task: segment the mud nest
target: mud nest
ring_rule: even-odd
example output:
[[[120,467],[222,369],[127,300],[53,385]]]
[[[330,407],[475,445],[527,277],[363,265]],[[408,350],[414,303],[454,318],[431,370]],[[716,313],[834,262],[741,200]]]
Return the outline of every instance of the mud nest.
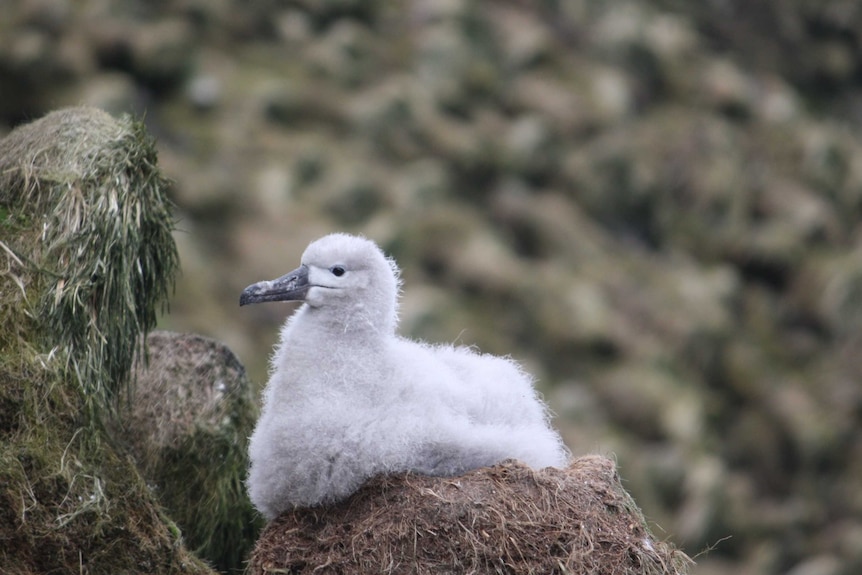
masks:
[[[266,526],[251,557],[250,573],[257,575],[276,573],[304,574],[351,573],[423,574],[444,573],[685,574],[692,560],[671,545],[654,539],[634,502],[621,485],[613,461],[596,455],[575,459],[568,468],[536,471],[512,460],[455,478],[439,478],[407,474],[375,477],[344,502],[329,507],[296,509],[285,513]]]

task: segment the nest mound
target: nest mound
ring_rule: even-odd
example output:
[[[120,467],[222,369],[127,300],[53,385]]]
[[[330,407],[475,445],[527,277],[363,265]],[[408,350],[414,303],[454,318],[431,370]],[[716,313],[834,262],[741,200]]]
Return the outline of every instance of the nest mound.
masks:
[[[242,435],[250,432],[255,420],[254,398],[244,367],[232,351],[222,343],[203,336],[157,330],[148,334],[146,341],[146,355],[137,355],[133,367],[133,384],[129,402],[122,412],[123,429],[130,432],[127,439],[141,462],[148,461],[153,457],[152,451],[176,446],[198,431],[214,434],[227,427],[243,427],[235,433]]]
[[[146,339],[146,353],[136,357],[129,400],[120,405],[115,434],[135,458],[138,468],[148,483],[155,486],[160,502],[181,528],[187,545],[222,571],[241,571],[262,522],[249,500],[243,483],[248,465],[246,445],[257,415],[254,395],[244,367],[230,349],[222,343],[198,335],[154,330]]]
[[[621,485],[614,462],[601,456],[588,456],[574,460],[568,468],[536,471],[512,460],[454,478],[440,478],[407,474],[375,477],[348,499],[329,507],[296,509],[285,513],[269,524],[262,534],[251,557],[250,572],[255,575],[274,573],[304,574],[351,573],[423,574],[442,573],[679,574],[685,573],[691,561],[683,552],[653,538],[634,502]]]

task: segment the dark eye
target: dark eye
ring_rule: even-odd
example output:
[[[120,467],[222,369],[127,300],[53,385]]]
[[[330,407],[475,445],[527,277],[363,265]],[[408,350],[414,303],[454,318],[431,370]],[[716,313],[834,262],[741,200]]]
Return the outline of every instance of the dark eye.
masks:
[[[346,270],[341,266],[335,265],[337,266],[334,266],[330,269],[331,273],[337,277],[339,277],[343,276]]]

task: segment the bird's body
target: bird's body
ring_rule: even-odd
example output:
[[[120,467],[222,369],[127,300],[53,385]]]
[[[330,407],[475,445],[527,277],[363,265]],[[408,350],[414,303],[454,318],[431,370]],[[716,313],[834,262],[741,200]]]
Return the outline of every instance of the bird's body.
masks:
[[[372,475],[406,471],[450,477],[513,457],[536,468],[565,465],[568,455],[557,433],[549,426],[547,409],[534,390],[531,379],[513,360],[478,353],[465,347],[433,346],[396,336],[398,271],[371,240],[335,233],[311,244],[303,256],[302,267],[281,279],[252,285],[244,292],[242,304],[279,299],[302,299],[306,302],[285,324],[272,364],[261,415],[248,447],[251,464],[247,485],[252,502],[269,519],[290,508],[332,502],[348,496]]]

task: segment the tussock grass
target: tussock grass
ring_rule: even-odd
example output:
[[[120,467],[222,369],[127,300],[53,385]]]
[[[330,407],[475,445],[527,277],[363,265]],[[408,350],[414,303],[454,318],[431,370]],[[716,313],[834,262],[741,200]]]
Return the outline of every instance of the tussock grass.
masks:
[[[179,531],[164,514],[128,456],[115,448],[102,427],[128,377],[134,354],[171,287],[177,263],[169,205],[165,197],[165,183],[156,166],[156,151],[142,124],[126,117],[118,121],[95,109],[77,108],[59,111],[13,131],[0,142],[0,542],[0,565],[4,574],[61,573],[175,573],[212,574],[211,570],[186,550]]]
[[[159,306],[165,302],[178,266],[178,255],[171,235],[172,223],[170,207],[163,194],[167,183],[158,170],[156,150],[142,123],[127,118],[117,121],[107,114],[87,107],[58,111],[12,132],[0,142],[0,199],[3,235],[0,250],[7,256],[6,276],[18,289],[3,304],[21,306],[49,347],[48,353],[59,354],[83,390],[88,409],[105,409],[127,379],[136,347],[141,345],[140,335],[154,327]]]

